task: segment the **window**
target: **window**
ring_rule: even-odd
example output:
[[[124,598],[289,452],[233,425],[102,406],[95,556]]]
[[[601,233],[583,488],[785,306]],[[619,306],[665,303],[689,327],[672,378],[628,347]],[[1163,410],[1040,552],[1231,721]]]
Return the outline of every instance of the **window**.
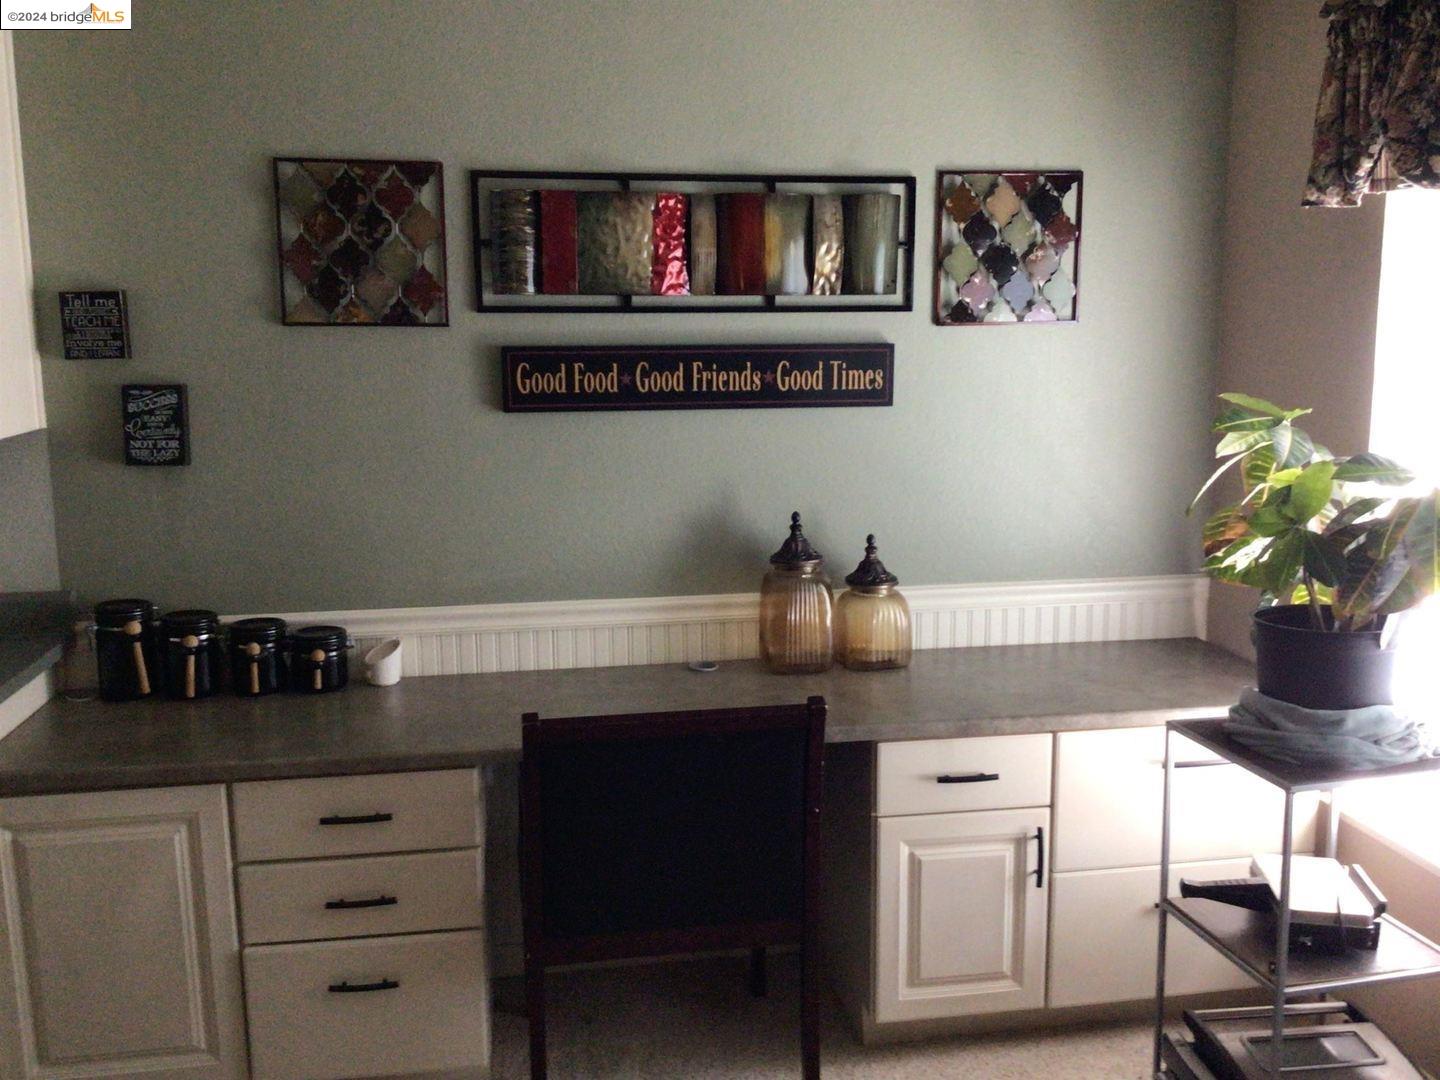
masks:
[[[1401,462],[1417,472],[1416,494],[1440,485],[1440,353],[1437,313],[1440,309],[1440,191],[1409,189],[1386,193],[1371,424],[1371,449]],[[1403,780],[1358,785],[1344,793],[1343,810],[1370,828],[1434,864],[1440,866],[1440,778],[1434,773]],[[1440,636],[1440,599],[1438,595],[1407,619],[1399,644],[1395,690],[1397,703],[1418,720],[1427,720],[1433,736],[1440,738]]]

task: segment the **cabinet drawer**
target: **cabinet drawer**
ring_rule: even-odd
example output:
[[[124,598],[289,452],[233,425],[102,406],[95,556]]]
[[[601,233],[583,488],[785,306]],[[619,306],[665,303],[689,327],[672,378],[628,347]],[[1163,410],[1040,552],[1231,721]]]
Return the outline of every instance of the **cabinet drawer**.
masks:
[[[1165,729],[1152,727],[1060,733],[1056,741],[1055,872],[1158,864],[1160,860]],[[1218,756],[1177,734],[1171,745],[1176,764],[1172,794],[1172,863],[1243,857],[1257,852],[1280,850],[1284,798],[1278,789],[1235,765],[1219,762]],[[1317,795],[1301,795],[1296,798],[1296,851],[1313,851]]]
[[[1056,874],[1051,879],[1052,924],[1048,1005],[1053,1008],[1139,1000],[1154,996],[1158,934],[1157,898],[1159,866]],[[1178,995],[1253,987],[1247,976],[1178,921],[1171,919],[1168,926],[1167,963],[1167,991]],[[1171,866],[1170,895],[1177,895],[1181,876],[1208,880],[1249,876],[1249,859]]]
[[[257,944],[471,928],[481,925],[480,853],[476,848],[457,851],[240,866],[237,874],[245,944]]]
[[[238,861],[245,862],[476,846],[480,843],[478,775],[473,769],[237,783],[233,787],[234,818]]]
[[[879,743],[876,750],[876,814],[882,816],[918,814],[1050,805],[1052,735],[1025,735]]]
[[[252,1071],[255,1080],[322,1080],[486,1068],[488,1064],[489,1028],[484,949],[480,931],[248,948],[244,954]]]

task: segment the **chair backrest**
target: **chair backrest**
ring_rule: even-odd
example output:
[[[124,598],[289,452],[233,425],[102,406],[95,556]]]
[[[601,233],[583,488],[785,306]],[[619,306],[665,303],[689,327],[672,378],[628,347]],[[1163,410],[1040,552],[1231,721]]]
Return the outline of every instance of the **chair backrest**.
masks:
[[[818,840],[825,703],[818,696],[801,705],[547,719],[528,713],[523,722],[521,845],[527,944],[553,963],[727,946],[737,934],[758,942],[797,940],[818,880]]]

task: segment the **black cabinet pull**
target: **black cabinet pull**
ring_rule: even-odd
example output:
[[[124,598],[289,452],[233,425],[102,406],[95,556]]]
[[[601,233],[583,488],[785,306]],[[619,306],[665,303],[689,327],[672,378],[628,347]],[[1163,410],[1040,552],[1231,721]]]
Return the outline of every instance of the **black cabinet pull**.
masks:
[[[327,990],[331,993],[362,993],[397,989],[400,985],[398,981],[386,978],[372,983],[362,983],[352,984],[346,981],[329,985]]]
[[[1001,776],[997,773],[988,773],[978,772],[969,774],[943,774],[936,777],[936,782],[942,784],[976,783],[981,782],[997,781]]]
[[[1043,826],[1037,826],[1037,833],[1031,839],[1037,840],[1037,867],[1034,872],[1036,879],[1036,886],[1038,890],[1044,887],[1045,847]]]
[[[398,904],[398,898],[394,896],[383,895],[367,899],[351,900],[343,898],[326,901],[324,907],[330,910],[342,910],[391,906]]]
[[[319,818],[319,825],[324,826],[370,824],[389,822],[393,820],[394,814],[386,812],[379,812],[365,815],[330,815]]]

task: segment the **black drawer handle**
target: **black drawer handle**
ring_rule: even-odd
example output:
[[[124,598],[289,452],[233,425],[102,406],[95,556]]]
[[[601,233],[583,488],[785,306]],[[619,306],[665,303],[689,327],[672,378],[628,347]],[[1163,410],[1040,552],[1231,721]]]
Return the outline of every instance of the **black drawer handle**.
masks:
[[[372,983],[362,983],[352,984],[346,981],[327,986],[330,993],[362,993],[397,989],[400,985],[398,981],[386,978]]]
[[[388,811],[362,815],[332,815],[321,817],[318,822],[322,826],[328,826],[370,824],[389,822],[393,820],[394,815]]]
[[[981,782],[998,781],[1001,776],[997,773],[988,773],[978,772],[970,774],[943,774],[936,777],[936,782],[942,784],[976,783]]]
[[[398,904],[398,898],[394,896],[381,895],[373,898],[353,900],[343,898],[326,901],[324,907],[329,910],[342,910],[392,906]]]
[[[1037,866],[1034,872],[1036,880],[1036,889],[1044,889],[1045,857],[1045,843],[1043,826],[1037,826],[1037,833],[1031,839],[1037,840]]]

